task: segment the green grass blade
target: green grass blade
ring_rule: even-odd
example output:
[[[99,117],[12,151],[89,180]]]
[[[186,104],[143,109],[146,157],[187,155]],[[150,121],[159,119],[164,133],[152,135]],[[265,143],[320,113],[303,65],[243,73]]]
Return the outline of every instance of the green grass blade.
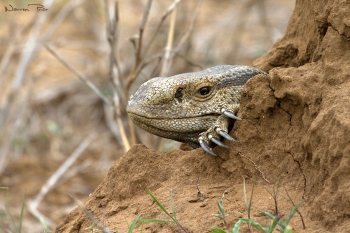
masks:
[[[214,216],[223,220],[224,220],[223,216],[220,214],[211,214]]]
[[[272,214],[268,212],[260,210],[261,214],[262,213],[271,219],[274,220],[276,217]],[[278,224],[282,229],[285,229],[286,227],[285,223],[281,220],[280,221],[279,219]]]
[[[217,202],[217,205],[219,210],[219,214],[213,214],[213,216],[217,217],[223,220],[225,225],[227,224],[226,221],[225,213],[224,204],[224,193],[223,193],[221,198],[220,201]]]
[[[274,215],[266,211],[260,210],[260,212],[264,214],[264,215],[268,217],[272,220],[275,220],[276,218]],[[279,220],[277,224],[283,229],[285,229],[285,225],[286,226],[283,221]]]
[[[3,226],[5,221],[6,215],[6,214],[2,208],[0,208],[0,230],[2,225]]]
[[[135,227],[135,226],[139,219],[141,215],[140,213],[139,215],[137,215],[135,219],[133,221],[131,225],[129,226],[128,233],[132,233],[132,232]]]
[[[149,190],[146,190],[147,192],[152,198],[155,202],[161,209],[161,210],[169,216],[173,221],[174,222],[176,223],[179,228],[180,229],[184,232],[187,233],[187,230],[183,227],[182,226],[166,209],[164,207],[156,198]]]
[[[291,212],[290,212],[286,218],[286,221],[285,219],[284,223],[286,227],[289,223],[291,219],[295,213],[304,201],[305,200],[301,201],[298,205],[294,206],[294,207]]]
[[[248,212],[248,216],[250,216],[250,212],[252,204],[253,199],[253,195],[255,186],[255,182],[254,184],[253,182],[252,187],[250,199]]]
[[[174,205],[174,202],[172,194],[172,190],[170,190],[170,202],[172,210],[172,213],[175,220],[176,220],[176,213]]]
[[[239,233],[240,225],[242,221],[240,220],[238,221],[237,221],[233,228],[232,228],[230,233]]]
[[[20,217],[19,227],[18,232],[21,233],[22,227],[23,218],[24,210],[25,202],[25,198],[26,194],[24,193],[22,201],[22,203]]]
[[[211,228],[210,230],[214,233],[227,233],[227,232],[220,228]]]
[[[247,202],[246,187],[245,179],[243,179],[243,186],[244,200],[246,207],[247,209],[248,205]]]
[[[216,204],[218,204],[219,211],[224,217],[225,215],[225,211],[223,206],[223,202],[221,201],[220,201]]]
[[[161,209],[164,213],[166,213],[175,223],[176,221],[174,218],[163,206],[156,198],[149,190],[146,190],[147,192],[152,198],[155,202]]]
[[[276,217],[272,214],[266,211],[260,210],[259,212],[263,213],[265,215],[271,219],[274,220],[275,218]]]
[[[286,228],[284,231],[284,233],[292,233],[292,229],[288,224]]]
[[[39,217],[39,220],[42,225],[44,228],[44,232],[50,232],[49,226],[48,225],[43,217]]]
[[[5,207],[7,206],[3,207],[4,215],[8,218],[16,232],[19,232],[18,226],[17,226],[15,221],[12,216],[11,214],[10,216],[8,209]]]
[[[95,226],[94,223],[88,227],[83,230],[87,231],[92,231],[93,232]]]
[[[263,232],[267,232],[267,229],[263,227],[258,223],[250,219],[245,218],[241,218],[240,220],[249,224],[250,224],[257,229],[263,231]]]
[[[156,219],[155,219],[140,219],[139,222],[144,223],[160,223],[175,222],[172,220]]]
[[[277,224],[279,220],[279,219],[275,217],[273,221],[272,222],[272,223],[269,227],[267,232],[270,233],[272,233]]]
[[[255,183],[252,184],[251,197],[250,195],[249,205],[247,201],[247,196],[246,185],[245,178],[243,181],[244,200],[246,207],[246,211],[247,209],[248,216],[250,216],[250,212],[252,204],[254,189]]]

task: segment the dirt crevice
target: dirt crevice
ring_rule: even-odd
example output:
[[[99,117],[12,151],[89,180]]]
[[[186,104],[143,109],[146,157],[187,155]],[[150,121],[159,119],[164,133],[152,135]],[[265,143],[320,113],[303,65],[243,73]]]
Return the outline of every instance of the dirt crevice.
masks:
[[[302,199],[305,200],[305,195],[307,187],[307,180],[306,175],[303,170],[301,163],[301,162],[294,158],[294,157],[291,153],[290,155],[295,163],[297,163],[299,168],[304,180],[304,184],[303,189]]]
[[[289,116],[290,117],[288,123],[289,121],[289,127],[286,134],[287,136],[285,142],[285,152],[288,153],[288,154],[298,166],[299,169],[302,175],[304,180],[304,184],[303,189],[302,199],[305,199],[305,195],[306,191],[307,181],[306,176],[303,170],[301,163],[296,159],[295,159],[293,155],[290,151],[290,149],[287,149],[287,144],[289,139],[290,141],[289,132],[291,130],[292,122],[291,124],[292,115],[286,110],[281,107],[281,109],[285,111]]]
[[[329,26],[335,31],[342,37],[343,37],[348,40],[350,40],[350,35],[348,36],[343,33],[345,32],[340,32],[340,30],[330,23]]]

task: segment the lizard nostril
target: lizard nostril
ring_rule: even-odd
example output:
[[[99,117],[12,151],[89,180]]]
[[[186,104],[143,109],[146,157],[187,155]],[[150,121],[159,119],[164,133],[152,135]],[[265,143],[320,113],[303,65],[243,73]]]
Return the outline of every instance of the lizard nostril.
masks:
[[[181,99],[181,98],[183,95],[182,90],[183,92],[183,88],[178,88],[175,94],[175,98],[180,99]]]

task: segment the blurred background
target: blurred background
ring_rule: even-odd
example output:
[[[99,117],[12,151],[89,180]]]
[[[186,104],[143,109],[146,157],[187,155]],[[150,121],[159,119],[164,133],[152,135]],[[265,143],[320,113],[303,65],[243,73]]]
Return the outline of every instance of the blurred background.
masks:
[[[84,201],[106,175],[110,166],[124,154],[132,144],[141,142],[151,148],[162,150],[177,148],[179,144],[172,141],[156,138],[130,124],[125,109],[128,98],[144,82],[155,76],[169,76],[180,73],[195,71],[221,64],[240,64],[251,65],[252,61],[267,52],[274,42],[283,36],[295,4],[294,0],[183,0],[121,0],[117,2],[110,0],[46,0],[42,1],[26,0],[0,0],[0,232],[18,232],[22,221],[23,232],[43,232],[53,228],[77,205],[68,193]]]

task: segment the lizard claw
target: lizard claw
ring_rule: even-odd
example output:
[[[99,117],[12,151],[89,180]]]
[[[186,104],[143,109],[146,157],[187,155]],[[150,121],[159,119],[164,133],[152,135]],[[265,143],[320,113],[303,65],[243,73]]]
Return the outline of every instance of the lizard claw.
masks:
[[[223,130],[222,129],[218,129],[220,130],[217,130],[217,133],[221,135],[223,137],[227,139],[235,142],[239,142],[239,141],[233,138],[227,133]]]
[[[216,154],[211,150],[213,149],[209,147],[208,143],[204,141],[202,137],[200,137],[198,141],[199,141],[200,145],[203,149],[205,151],[210,154],[214,156],[216,156]]]
[[[228,148],[230,147],[226,145],[216,138],[211,135],[209,135],[208,138],[213,142],[219,146],[226,148]]]
[[[226,116],[236,120],[242,120],[242,119],[236,116],[231,112],[226,110],[223,110],[223,114],[226,115]]]

